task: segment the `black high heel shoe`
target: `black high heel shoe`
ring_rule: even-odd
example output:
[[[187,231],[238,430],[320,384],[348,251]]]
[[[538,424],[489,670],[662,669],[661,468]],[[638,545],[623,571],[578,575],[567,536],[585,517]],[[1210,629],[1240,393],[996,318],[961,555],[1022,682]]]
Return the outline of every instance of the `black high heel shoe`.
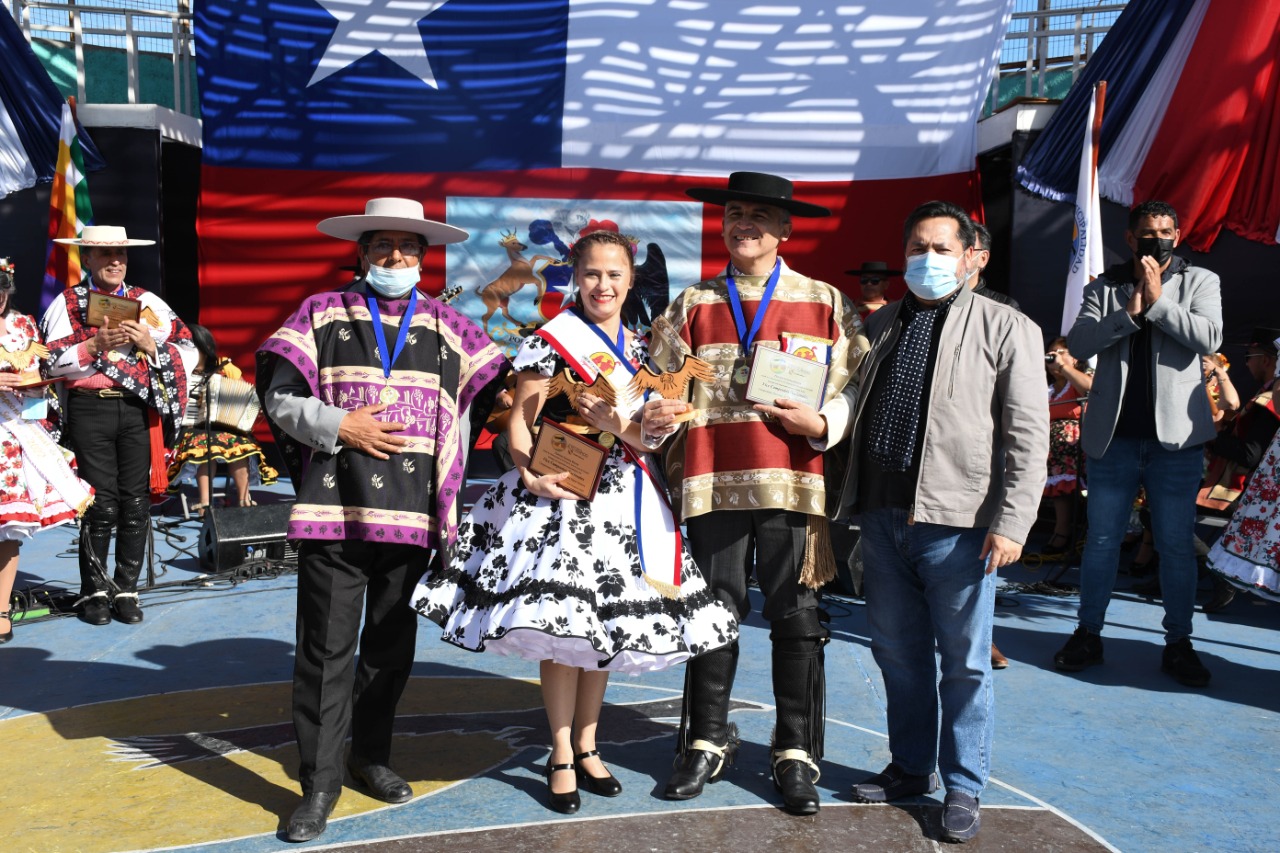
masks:
[[[598,750],[593,750],[575,755],[575,770],[579,786],[598,796],[614,798],[622,793],[622,787],[619,781],[610,774],[602,778],[592,776],[585,771],[580,762],[587,758],[600,756]]]
[[[580,809],[580,797],[577,788],[567,793],[557,793],[551,790],[551,780],[554,772],[566,770],[576,771],[575,764],[571,763],[554,765],[548,763],[546,770],[548,782],[549,805],[553,810],[563,814],[574,814]]]
[[[10,629],[5,633],[0,635],[0,644],[6,644],[13,640],[13,630],[12,617],[10,611],[0,611],[0,618],[9,619],[10,623]]]
[[[1128,568],[1128,573],[1134,580],[1151,576],[1158,577],[1159,559],[1159,553],[1153,551],[1149,559],[1143,562],[1139,563],[1135,561],[1130,564]]]
[[[1069,535],[1055,532],[1051,536],[1047,541],[1041,552],[1041,556],[1064,556],[1067,548],[1070,543]]]

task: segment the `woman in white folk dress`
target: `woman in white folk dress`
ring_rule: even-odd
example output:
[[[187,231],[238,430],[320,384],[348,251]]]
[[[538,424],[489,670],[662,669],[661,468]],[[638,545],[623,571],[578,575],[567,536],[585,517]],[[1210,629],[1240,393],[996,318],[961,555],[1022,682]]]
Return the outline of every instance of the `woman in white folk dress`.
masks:
[[[622,789],[596,752],[596,729],[610,671],[643,672],[666,668],[737,639],[735,616],[712,596],[682,541],[641,440],[639,420],[632,420],[642,401],[627,388],[632,375],[647,359],[647,343],[623,327],[620,318],[634,275],[633,247],[627,238],[612,231],[593,231],[579,238],[572,251],[578,295],[575,304],[526,339],[513,363],[518,376],[508,438],[515,466],[480,499],[460,525],[457,546],[447,565],[423,577],[414,596],[415,609],[444,628],[442,639],[469,650],[495,652],[539,661],[542,690],[553,741],[547,769],[550,807],[562,813],[575,813],[580,805],[578,786],[601,796],[618,796]],[[542,418],[578,424],[577,430],[608,447],[603,476],[593,501],[581,500],[562,486],[568,472],[536,474],[529,467],[536,426]],[[566,368],[576,382],[609,381],[617,407],[596,394],[581,392],[573,405],[566,395],[551,396],[548,390],[563,379]]]
[[[49,354],[41,340],[35,320],[14,308],[14,268],[7,258],[0,258],[0,645],[13,640],[10,601],[17,570],[20,544],[37,532],[67,523],[82,515],[93,498],[93,489],[74,472],[72,454],[57,444],[46,428],[46,392],[41,383],[41,361]]]

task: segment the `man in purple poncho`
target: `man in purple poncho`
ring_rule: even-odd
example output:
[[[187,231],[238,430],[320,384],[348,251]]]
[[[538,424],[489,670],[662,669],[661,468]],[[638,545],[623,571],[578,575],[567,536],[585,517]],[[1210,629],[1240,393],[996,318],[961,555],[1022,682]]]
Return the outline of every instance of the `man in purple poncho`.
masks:
[[[367,202],[365,214],[328,218],[316,227],[325,234],[357,242],[362,275],[347,287],[310,296],[258,352],[257,384],[269,421],[298,492],[287,535],[300,541],[297,632],[292,711],[301,755],[299,777],[304,799],[291,817],[286,836],[292,841],[312,840],[323,832],[343,785],[343,746],[349,730],[353,742],[347,765],[355,781],[381,800],[398,804],[414,796],[409,785],[388,766],[395,709],[413,665],[417,620],[408,600],[433,550],[448,549],[456,536],[466,453],[496,394],[507,362],[474,322],[417,290],[425,247],[466,240],[466,231],[426,219],[420,202],[384,197]],[[359,665],[352,668],[359,638]]]

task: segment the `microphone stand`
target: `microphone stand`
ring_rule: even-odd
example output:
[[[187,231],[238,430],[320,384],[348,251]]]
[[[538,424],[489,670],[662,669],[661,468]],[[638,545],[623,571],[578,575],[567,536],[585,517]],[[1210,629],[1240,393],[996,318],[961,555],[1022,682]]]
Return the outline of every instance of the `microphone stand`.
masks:
[[[204,464],[208,468],[210,500],[204,509],[207,516],[210,512],[213,502],[213,476],[214,472],[212,456],[212,424],[209,409],[209,385],[207,375],[198,393],[204,398],[203,410],[204,414],[204,429],[206,436],[206,460]],[[173,528],[178,527],[190,519],[184,496],[183,501],[183,515],[181,519],[169,522],[156,522],[155,528],[167,534]],[[185,536],[179,535],[173,535],[176,540],[185,542]]]

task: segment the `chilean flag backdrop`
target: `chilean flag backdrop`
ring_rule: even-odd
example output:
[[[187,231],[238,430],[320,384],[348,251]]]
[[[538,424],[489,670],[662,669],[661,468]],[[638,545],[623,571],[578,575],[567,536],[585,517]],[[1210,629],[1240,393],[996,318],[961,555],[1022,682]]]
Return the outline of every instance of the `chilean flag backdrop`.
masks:
[[[688,187],[722,183],[730,171],[756,169],[795,179],[797,196],[833,208],[828,219],[800,220],[783,253],[793,267],[852,291],[854,281],[842,272],[867,260],[899,260],[903,218],[920,201],[942,197],[981,210],[975,169],[977,117],[995,71],[1013,0],[869,0],[863,3],[809,0],[763,4],[668,0],[206,0],[196,8],[204,155],[199,219],[202,321],[214,331],[223,350],[241,363],[307,293],[336,287],[350,278],[338,268],[355,263],[353,246],[318,234],[314,224],[327,216],[360,213],[369,197],[400,196],[423,200],[430,218],[469,215],[470,241],[426,254],[428,286],[460,292],[479,310],[483,292],[508,297],[516,319],[490,318],[495,339],[535,320],[534,294],[554,291],[564,249],[584,227],[614,227],[636,238],[639,260],[663,259],[661,285],[673,292],[724,267],[718,206],[686,208]],[[475,220],[491,198],[494,222]],[[536,211],[519,202],[546,200]]]
[[[1098,175],[1102,196],[1125,205],[1156,199],[1171,203],[1179,214],[1182,243],[1206,253],[1224,227],[1249,240],[1270,244],[1280,243],[1280,4],[1272,0],[1131,0],[1020,166],[1019,175],[1025,186],[1052,199],[1071,199],[1076,187],[1075,170],[1093,83],[1105,79],[1108,84]]]

